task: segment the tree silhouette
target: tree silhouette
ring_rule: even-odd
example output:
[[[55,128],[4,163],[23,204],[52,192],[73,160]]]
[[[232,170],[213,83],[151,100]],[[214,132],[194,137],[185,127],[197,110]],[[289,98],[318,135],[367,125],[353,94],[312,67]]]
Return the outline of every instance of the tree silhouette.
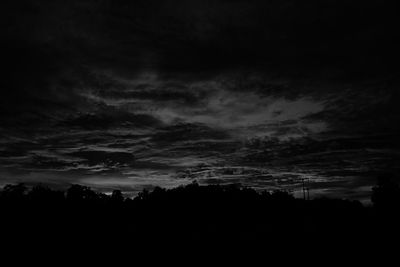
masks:
[[[388,209],[400,207],[400,188],[399,184],[395,181],[395,177],[392,175],[385,175],[378,178],[378,182],[376,186],[374,186],[372,190],[373,192],[371,198],[371,200],[375,207],[382,209]]]
[[[73,202],[80,202],[85,201],[96,200],[98,197],[96,193],[90,189],[90,187],[74,184],[67,191],[66,195],[66,199]]]
[[[119,190],[113,190],[111,197],[111,201],[115,203],[122,203],[124,201],[124,197],[121,191]]]
[[[145,189],[132,199],[126,198],[120,190],[115,190],[110,194],[99,193],[86,186],[74,184],[64,193],[42,185],[33,186],[29,189],[23,184],[5,186],[0,192],[1,229],[7,229],[1,237],[13,240],[26,240],[29,233],[29,240],[49,239],[58,246],[75,246],[81,244],[88,248],[110,244],[123,246],[129,239],[142,246],[153,245],[162,242],[173,245],[178,243],[191,245],[196,244],[207,246],[214,244],[229,245],[234,243],[268,245],[272,247],[285,240],[300,240],[305,244],[309,239],[313,242],[337,239],[360,238],[370,231],[375,241],[377,236],[392,236],[399,232],[397,221],[385,214],[395,214],[400,201],[400,189],[393,179],[381,178],[373,190],[372,200],[375,207],[365,207],[360,202],[339,199],[317,198],[311,200],[297,199],[286,191],[261,192],[238,185],[200,185],[196,183],[169,189],[156,187],[152,190]],[[389,213],[377,212],[383,208]],[[396,223],[388,223],[388,218]],[[55,235],[65,233],[62,237]]]
[[[30,190],[27,195],[28,199],[34,202],[42,205],[44,204],[48,205],[49,204],[54,204],[62,202],[64,199],[64,192],[60,191],[56,191],[46,186],[41,185],[37,185],[33,187]]]
[[[13,201],[20,201],[24,199],[25,195],[26,192],[28,188],[22,183],[18,183],[20,184],[12,185],[11,184],[4,186],[4,187],[1,193],[1,197],[4,199],[10,200]]]

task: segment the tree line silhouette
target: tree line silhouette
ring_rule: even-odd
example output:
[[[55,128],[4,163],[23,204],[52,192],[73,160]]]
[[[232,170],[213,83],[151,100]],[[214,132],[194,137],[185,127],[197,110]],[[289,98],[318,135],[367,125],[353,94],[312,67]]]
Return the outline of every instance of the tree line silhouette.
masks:
[[[194,245],[210,248],[218,248],[237,245],[244,246],[255,245],[265,248],[294,247],[301,249],[313,244],[323,244],[339,242],[345,247],[350,244],[382,244],[384,238],[395,238],[399,236],[400,187],[392,177],[379,179],[377,184],[372,190],[372,206],[364,206],[358,201],[322,198],[308,200],[296,198],[286,191],[260,192],[238,185],[215,185],[201,186],[195,182],[188,185],[170,189],[156,187],[153,191],[144,190],[133,198],[124,197],[120,190],[115,190],[110,194],[97,192],[86,186],[74,184],[64,192],[40,185],[29,188],[23,184],[7,185],[0,192],[2,243],[19,250],[34,248],[39,241],[47,244],[47,248],[67,247],[84,250],[99,250],[104,249],[120,251],[136,245],[142,248],[170,248],[181,244],[187,248]]]

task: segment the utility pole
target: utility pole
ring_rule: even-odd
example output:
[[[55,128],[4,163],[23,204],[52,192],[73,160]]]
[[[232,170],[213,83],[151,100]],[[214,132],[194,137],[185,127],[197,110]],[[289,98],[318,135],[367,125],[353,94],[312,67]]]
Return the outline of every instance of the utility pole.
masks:
[[[303,200],[310,200],[310,190],[309,186],[310,180],[311,179],[307,178],[307,187],[306,184],[306,179],[304,178],[300,179],[302,180],[302,186],[303,196]]]
[[[306,200],[305,184],[305,180],[303,177],[302,179],[302,187],[303,195],[303,199]]]

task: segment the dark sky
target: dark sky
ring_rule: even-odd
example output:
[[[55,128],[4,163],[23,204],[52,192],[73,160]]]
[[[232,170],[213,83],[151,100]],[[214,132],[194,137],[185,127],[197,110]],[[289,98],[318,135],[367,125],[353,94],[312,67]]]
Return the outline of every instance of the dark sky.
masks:
[[[104,191],[119,188],[128,193],[157,185],[171,187],[196,179],[201,183],[239,183],[259,189],[298,189],[301,177],[311,178],[312,194],[364,199],[381,172],[398,172],[399,152],[398,138],[400,113],[397,8],[395,1],[315,0],[304,1],[296,0],[143,0],[129,1],[89,0],[73,1],[49,0],[45,1],[4,1],[0,12],[5,26],[1,36],[2,68],[0,107],[0,184],[18,182],[35,183],[40,182],[62,187],[71,183],[82,183]]]

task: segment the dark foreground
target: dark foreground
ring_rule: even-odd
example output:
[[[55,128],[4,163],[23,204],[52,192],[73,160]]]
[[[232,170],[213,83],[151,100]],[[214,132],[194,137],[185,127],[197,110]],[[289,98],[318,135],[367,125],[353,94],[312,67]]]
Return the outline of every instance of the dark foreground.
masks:
[[[374,206],[366,207],[355,201],[332,199],[316,199],[310,200],[296,199],[286,192],[258,193],[251,189],[234,186],[200,186],[195,184],[168,190],[157,188],[151,192],[143,191],[135,199],[124,198],[120,191],[116,191],[110,196],[94,192],[90,188],[77,185],[71,186],[67,192],[55,191],[45,187],[38,186],[28,189],[21,185],[10,185],[3,188],[0,197],[1,219],[0,225],[2,250],[3,256],[15,253],[20,256],[29,254],[44,258],[55,257],[66,260],[81,255],[97,260],[110,256],[135,262],[143,253],[154,255],[147,260],[165,257],[178,257],[192,255],[199,259],[215,255],[224,255],[230,260],[246,255],[271,259],[280,255],[295,255],[299,256],[290,260],[301,261],[323,255],[330,261],[344,254],[356,255],[365,259],[384,253],[386,258],[398,248],[399,230],[400,189],[396,184],[384,182],[376,186],[372,195]]]

